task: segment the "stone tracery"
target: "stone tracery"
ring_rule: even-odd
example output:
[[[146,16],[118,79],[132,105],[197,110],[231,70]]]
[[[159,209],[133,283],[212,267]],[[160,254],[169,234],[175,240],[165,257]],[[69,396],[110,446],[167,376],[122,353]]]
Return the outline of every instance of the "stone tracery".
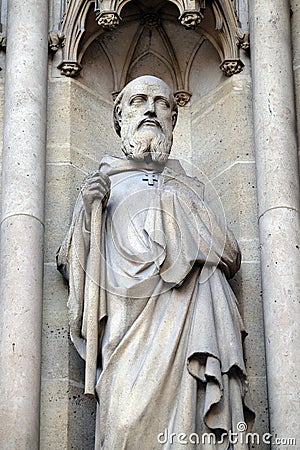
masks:
[[[137,36],[140,37],[145,28],[151,29],[158,28],[169,57],[163,63],[172,65],[174,90],[184,90],[189,91],[187,76],[182,77],[182,71],[177,62],[176,53],[164,29],[162,19],[171,20],[176,24],[181,23],[185,29],[198,34],[211,42],[217,51],[221,61],[220,67],[226,76],[231,76],[241,71],[244,65],[239,58],[239,52],[242,47],[238,38],[243,33],[238,27],[238,22],[232,2],[228,0],[213,0],[209,1],[201,0],[176,0],[151,2],[151,10],[144,0],[136,2],[128,0],[119,1],[113,0],[94,1],[90,0],[83,0],[79,2],[70,0],[63,15],[61,33],[65,34],[65,44],[62,50],[62,61],[58,67],[63,75],[70,76],[75,76],[80,72],[82,59],[86,50],[94,39],[106,32],[112,32],[127,23],[133,20],[139,23],[139,27],[130,47],[134,49],[137,43]],[[168,5],[173,5],[178,11],[171,17],[164,17],[163,9]],[[125,69],[125,77],[113,90],[120,90],[128,79],[128,73]],[[133,15],[128,14],[128,8],[136,8]],[[135,62],[131,59],[127,69],[134,66]],[[159,60],[164,60],[163,55],[156,54]],[[70,71],[71,66],[76,69]],[[135,56],[133,51],[130,56]],[[230,66],[230,71],[225,69]]]

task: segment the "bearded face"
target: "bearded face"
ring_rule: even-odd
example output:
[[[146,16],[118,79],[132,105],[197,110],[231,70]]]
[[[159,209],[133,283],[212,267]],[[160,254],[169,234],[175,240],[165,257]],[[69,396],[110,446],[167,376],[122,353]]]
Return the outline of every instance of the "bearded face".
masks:
[[[177,116],[177,112],[173,96],[168,86],[163,81],[153,77],[147,76],[135,80],[127,85],[122,92],[115,110],[115,122],[122,141],[122,150],[128,158],[139,160],[153,161],[163,164],[167,161],[171,148],[173,140],[173,129],[175,125]]]
[[[172,130],[168,129],[164,130],[157,119],[148,119],[146,122],[142,122],[146,119],[142,118],[134,123],[134,121],[122,122],[121,135],[122,144],[121,149],[128,158],[140,160],[151,160],[162,164],[167,162],[173,141]]]

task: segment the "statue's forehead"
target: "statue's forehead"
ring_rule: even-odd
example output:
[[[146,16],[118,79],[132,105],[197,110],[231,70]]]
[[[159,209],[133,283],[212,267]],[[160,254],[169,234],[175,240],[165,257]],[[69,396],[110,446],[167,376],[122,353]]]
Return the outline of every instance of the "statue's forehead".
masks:
[[[138,79],[132,82],[124,88],[124,95],[129,96],[136,94],[144,94],[150,96],[155,96],[159,95],[168,98],[172,95],[170,88],[163,81],[147,79],[139,80]]]

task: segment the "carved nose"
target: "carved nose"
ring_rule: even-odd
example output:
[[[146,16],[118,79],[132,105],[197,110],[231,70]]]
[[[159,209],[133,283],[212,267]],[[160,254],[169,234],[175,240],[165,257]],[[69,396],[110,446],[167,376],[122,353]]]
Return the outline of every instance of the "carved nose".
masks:
[[[148,99],[146,106],[146,109],[144,114],[150,116],[156,116],[155,104],[153,100],[152,99]]]

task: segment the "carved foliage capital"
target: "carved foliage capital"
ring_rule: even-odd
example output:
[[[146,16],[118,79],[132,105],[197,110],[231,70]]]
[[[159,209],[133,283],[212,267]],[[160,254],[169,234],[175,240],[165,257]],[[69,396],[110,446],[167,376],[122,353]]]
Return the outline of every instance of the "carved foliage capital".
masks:
[[[1,49],[5,49],[6,47],[7,38],[5,34],[1,33],[0,34],[0,47]]]
[[[200,24],[204,17],[201,11],[186,11],[181,15],[179,19],[181,23],[186,29],[191,30],[195,30]]]
[[[226,59],[228,60],[224,60],[220,66],[221,69],[226,76],[230,77],[241,72],[242,71],[244,67],[244,63],[239,59]]]
[[[117,28],[121,20],[119,16],[116,12],[110,11],[104,12],[106,11],[101,11],[103,12],[98,12],[96,16],[97,23],[106,31],[112,31]]]
[[[236,32],[236,36],[238,41],[238,46],[242,49],[246,51],[248,51],[250,48],[250,36],[248,32],[244,32],[242,29],[238,28],[237,28]]]
[[[62,32],[58,31],[51,31],[48,36],[49,47],[51,51],[55,53],[58,49],[63,47],[65,42],[65,36]]]
[[[82,68],[82,66],[76,62],[72,62],[64,61],[60,64],[59,64],[58,68],[61,72],[62,75],[69,77],[73,77],[79,74]]]
[[[183,107],[188,103],[192,95],[189,91],[183,90],[179,90],[174,93],[174,95],[175,99],[178,106]]]

